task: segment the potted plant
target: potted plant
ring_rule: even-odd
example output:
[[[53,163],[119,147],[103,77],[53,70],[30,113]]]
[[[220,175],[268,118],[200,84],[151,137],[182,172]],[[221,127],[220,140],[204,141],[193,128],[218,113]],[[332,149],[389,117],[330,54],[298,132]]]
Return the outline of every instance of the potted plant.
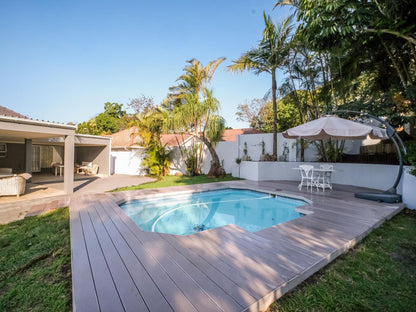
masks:
[[[249,161],[251,160],[250,156],[248,156],[247,142],[244,142],[244,147],[243,152],[244,154],[241,159],[243,161]]]
[[[260,161],[266,161],[266,156],[267,158],[265,151],[265,143],[263,139],[260,144],[262,149],[262,151],[260,157]]]
[[[236,160],[235,161],[238,166],[238,176],[240,179],[240,166],[242,159],[240,158],[236,158]]]
[[[416,187],[416,142],[412,142],[414,143],[408,145],[407,154],[407,161],[411,167],[405,171],[403,178],[403,202],[406,204],[408,208],[412,209],[416,209],[416,191],[415,193]]]

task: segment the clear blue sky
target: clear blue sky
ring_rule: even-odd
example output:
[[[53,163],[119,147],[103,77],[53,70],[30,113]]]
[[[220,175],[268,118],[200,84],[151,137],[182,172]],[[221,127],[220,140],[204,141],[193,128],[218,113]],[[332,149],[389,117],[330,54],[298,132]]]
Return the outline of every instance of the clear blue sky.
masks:
[[[249,72],[238,74],[227,72],[224,68],[245,52],[256,45],[260,39],[264,25],[262,14],[263,10],[270,14],[276,22],[290,13],[285,9],[272,10],[275,1],[253,0],[228,0],[193,1],[189,0],[129,1],[66,1],[62,0],[46,1],[17,1],[0,0],[0,104],[32,118],[60,122],[83,122],[102,112],[105,102],[114,102],[126,104],[132,99],[142,94],[153,97],[158,105],[166,96],[169,88],[181,74],[187,60],[196,58],[204,64],[219,57],[226,57],[214,76],[211,86],[221,105],[221,115],[227,120],[227,125],[236,128],[249,126],[236,120],[237,105],[254,98],[261,98],[271,87],[270,75],[264,74],[257,76]]]

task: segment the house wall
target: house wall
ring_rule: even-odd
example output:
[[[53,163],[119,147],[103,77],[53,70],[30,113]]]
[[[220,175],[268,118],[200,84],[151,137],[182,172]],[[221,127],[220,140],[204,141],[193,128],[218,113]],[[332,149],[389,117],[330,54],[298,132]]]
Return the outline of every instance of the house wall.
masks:
[[[25,145],[23,144],[7,143],[7,153],[6,157],[0,157],[0,167],[3,168],[12,168],[12,172],[15,173],[20,173],[24,172],[25,168]]]
[[[219,142],[215,147],[218,156],[220,161],[223,165],[226,172],[231,174],[237,155],[236,142]],[[174,174],[177,172],[184,174],[186,173],[186,167],[184,161],[183,161],[178,147],[172,147],[171,150],[170,160],[171,162],[170,170],[170,174]],[[208,149],[205,147],[204,154],[203,162],[201,170],[203,174],[208,174],[211,164],[211,156]],[[187,143],[186,146],[190,146],[190,143]]]
[[[81,146],[75,147],[75,162],[77,163],[88,162],[92,162],[98,164],[99,168],[98,174],[110,175],[110,162],[109,157],[110,153],[110,149],[109,145],[106,146]]]
[[[117,174],[135,175],[139,175],[143,174],[143,170],[141,166],[141,163],[145,155],[143,152],[145,150],[132,149],[134,150],[115,150],[111,151],[111,155],[113,163],[114,168],[112,169],[112,173]]]

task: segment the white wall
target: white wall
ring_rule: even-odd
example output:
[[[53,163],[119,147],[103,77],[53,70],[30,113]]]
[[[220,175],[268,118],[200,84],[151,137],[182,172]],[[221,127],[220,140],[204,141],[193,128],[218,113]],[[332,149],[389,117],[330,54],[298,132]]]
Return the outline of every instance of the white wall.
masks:
[[[238,148],[238,158],[241,158],[244,154],[243,152],[245,147],[244,143],[247,143],[247,155],[251,157],[252,160],[259,160],[262,153],[262,146],[261,142],[264,141],[265,145],[265,153],[272,155],[273,149],[273,133],[264,133],[262,134],[257,134],[237,135],[236,148]],[[277,135],[277,151],[278,159],[280,159],[283,154],[285,143],[289,150],[289,153],[287,157],[288,161],[296,161],[296,140],[290,139],[285,139],[280,132]]]
[[[332,174],[332,183],[337,184],[358,186],[359,187],[365,187],[382,190],[387,190],[392,186],[396,179],[399,168],[397,165],[363,164],[337,163],[332,163],[335,171]],[[282,162],[259,162],[250,161],[246,162],[242,162],[240,166],[240,177],[245,179],[257,181],[274,180],[300,181],[300,176],[299,171],[292,168],[296,168],[302,164],[307,164],[319,167],[320,163]],[[398,187],[398,192],[401,193],[402,187],[402,179]],[[236,176],[237,169],[234,169],[233,173]]]
[[[219,142],[215,147],[218,156],[221,163],[223,163],[225,171],[228,173],[232,173],[233,168],[236,163],[235,162],[237,155],[236,142]],[[170,159],[171,163],[170,170],[170,174],[175,174],[176,172],[180,172],[184,175],[186,171],[186,167],[183,161],[178,147],[172,147]],[[205,147],[202,167],[202,171],[205,175],[208,173],[211,165],[211,156],[208,149]],[[186,144],[189,145],[190,143]]]
[[[137,175],[144,174],[141,167],[141,163],[144,157],[144,154],[142,150],[134,149],[132,150],[125,150],[117,151],[113,150],[111,153],[112,160],[114,167],[112,171],[116,174]]]

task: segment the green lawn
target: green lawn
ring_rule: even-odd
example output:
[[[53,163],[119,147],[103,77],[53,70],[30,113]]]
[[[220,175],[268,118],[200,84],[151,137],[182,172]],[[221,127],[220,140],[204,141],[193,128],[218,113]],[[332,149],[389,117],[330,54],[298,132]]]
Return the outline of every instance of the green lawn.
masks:
[[[142,184],[135,186],[131,186],[117,189],[112,191],[121,191],[136,190],[154,188],[169,187],[174,186],[187,185],[208,183],[229,181],[236,180],[240,180],[239,178],[235,178],[228,174],[225,178],[209,178],[205,175],[196,176],[192,177],[188,176],[166,176],[158,178],[158,181]]]
[[[68,208],[63,208],[41,216],[33,217],[0,226],[0,311],[69,311],[71,307],[71,278],[69,224]]]
[[[328,266],[307,280],[293,291],[276,302],[270,307],[270,311],[416,311],[416,211],[406,210],[371,233],[363,242]]]

